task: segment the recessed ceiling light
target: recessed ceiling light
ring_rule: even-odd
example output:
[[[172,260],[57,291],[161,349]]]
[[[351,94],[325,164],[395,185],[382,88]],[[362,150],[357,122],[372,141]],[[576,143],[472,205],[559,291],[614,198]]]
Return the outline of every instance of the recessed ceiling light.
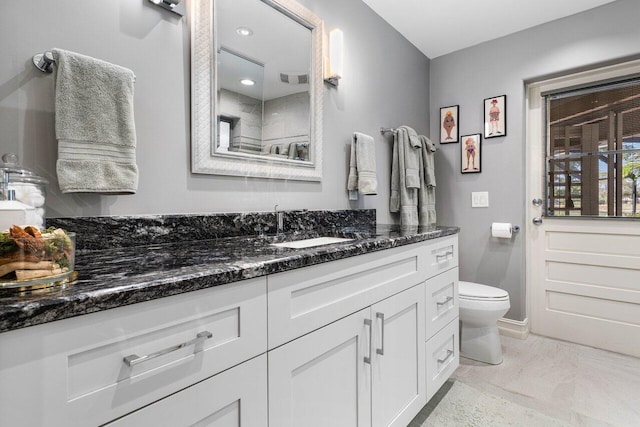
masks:
[[[240,83],[247,86],[251,86],[255,85],[255,81],[247,78],[240,80]]]
[[[249,36],[253,35],[253,31],[250,28],[246,27],[239,27],[236,29],[236,33],[241,36]]]

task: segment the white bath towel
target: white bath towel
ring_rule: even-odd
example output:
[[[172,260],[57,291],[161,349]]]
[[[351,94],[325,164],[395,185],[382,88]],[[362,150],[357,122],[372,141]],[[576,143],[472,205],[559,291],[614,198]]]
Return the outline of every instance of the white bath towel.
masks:
[[[55,81],[55,123],[58,146],[57,174],[60,188],[63,193],[82,192],[111,193],[136,193],[138,182],[138,171],[135,155],[136,140],[133,110],[134,75],[131,70],[90,57],[59,49],[53,49],[53,55],[57,65]]]
[[[350,169],[348,178],[347,189],[350,193],[350,199],[353,200],[353,195],[356,191],[362,195],[373,195],[377,194],[377,179],[375,151],[375,145],[373,137],[359,132],[354,132],[352,139],[351,148]]]

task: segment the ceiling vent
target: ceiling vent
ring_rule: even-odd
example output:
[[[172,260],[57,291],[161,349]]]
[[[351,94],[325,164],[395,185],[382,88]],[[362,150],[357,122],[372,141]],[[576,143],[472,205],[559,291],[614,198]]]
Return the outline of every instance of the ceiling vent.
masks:
[[[293,85],[302,84],[308,84],[309,82],[309,78],[308,74],[290,74],[280,73],[280,76],[281,82]]]

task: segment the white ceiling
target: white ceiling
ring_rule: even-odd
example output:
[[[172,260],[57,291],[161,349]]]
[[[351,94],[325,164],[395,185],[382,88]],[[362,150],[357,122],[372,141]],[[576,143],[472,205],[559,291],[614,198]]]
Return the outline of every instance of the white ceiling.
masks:
[[[513,33],[605,4],[616,0],[536,0],[532,1],[522,0],[362,0],[428,57],[432,59],[445,54]]]

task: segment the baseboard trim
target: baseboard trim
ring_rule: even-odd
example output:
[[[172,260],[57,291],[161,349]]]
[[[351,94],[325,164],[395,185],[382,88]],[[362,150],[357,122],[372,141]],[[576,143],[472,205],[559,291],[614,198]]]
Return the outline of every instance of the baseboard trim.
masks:
[[[502,318],[497,321],[500,334],[514,338],[521,339],[523,340],[527,338],[530,332],[529,327],[529,322],[527,318],[522,321],[513,320],[511,319]]]

